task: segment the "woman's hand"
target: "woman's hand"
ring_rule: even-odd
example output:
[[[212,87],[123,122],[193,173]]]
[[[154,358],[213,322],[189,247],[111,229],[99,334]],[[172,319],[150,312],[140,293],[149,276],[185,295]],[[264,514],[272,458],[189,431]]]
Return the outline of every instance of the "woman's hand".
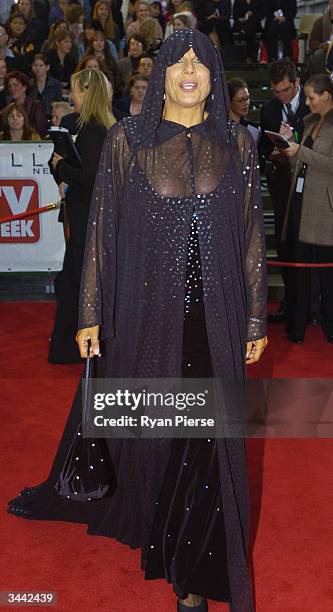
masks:
[[[290,146],[288,148],[284,149],[281,150],[281,152],[289,158],[291,158],[297,155],[299,150],[300,145],[294,142],[290,142]]]
[[[81,358],[87,358],[88,340],[92,341],[90,345],[89,357],[100,356],[99,335],[99,325],[97,325],[92,327],[80,329],[77,333],[76,338],[80,352]]]
[[[64,158],[56,153],[53,153],[52,159],[51,161],[53,169],[56,170],[57,165],[60,160],[64,159]]]
[[[260,358],[268,343],[267,335],[260,339],[247,342],[246,359],[246,364],[248,365],[257,362]]]
[[[65,197],[65,190],[67,186],[66,183],[62,182],[58,185],[59,196],[60,194],[61,199],[64,199]]]

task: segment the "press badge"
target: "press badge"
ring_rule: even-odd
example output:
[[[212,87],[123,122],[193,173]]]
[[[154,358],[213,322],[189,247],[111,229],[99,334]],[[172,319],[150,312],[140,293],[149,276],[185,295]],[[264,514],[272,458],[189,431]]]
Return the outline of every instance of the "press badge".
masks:
[[[304,181],[305,181],[304,177],[299,177],[297,178],[296,189],[296,193],[302,193],[304,188]]]

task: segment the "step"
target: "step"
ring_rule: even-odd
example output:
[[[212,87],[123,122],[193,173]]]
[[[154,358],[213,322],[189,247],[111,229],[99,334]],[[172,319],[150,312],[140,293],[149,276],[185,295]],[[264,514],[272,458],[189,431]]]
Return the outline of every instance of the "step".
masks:
[[[0,273],[0,301],[28,301],[55,300],[54,285],[55,272],[9,272],[7,273]]]

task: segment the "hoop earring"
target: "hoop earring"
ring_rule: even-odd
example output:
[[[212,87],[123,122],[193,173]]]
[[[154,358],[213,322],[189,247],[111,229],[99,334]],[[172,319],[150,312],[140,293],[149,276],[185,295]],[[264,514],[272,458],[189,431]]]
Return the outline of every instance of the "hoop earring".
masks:
[[[166,99],[166,95],[164,92],[163,99],[164,101]]]

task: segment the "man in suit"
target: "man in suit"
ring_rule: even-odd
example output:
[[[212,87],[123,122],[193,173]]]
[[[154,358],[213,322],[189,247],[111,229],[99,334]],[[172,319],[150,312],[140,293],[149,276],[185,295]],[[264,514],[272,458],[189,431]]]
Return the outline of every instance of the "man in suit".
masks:
[[[269,61],[273,61],[277,59],[278,55],[278,45],[279,39],[283,44],[283,57],[292,58],[292,47],[291,49],[292,40],[297,37],[294,21],[297,11],[297,0],[265,0],[266,10],[266,15],[265,38],[267,42],[268,49]]]
[[[259,145],[259,154],[262,161],[271,161],[272,165],[267,174],[268,185],[275,215],[275,234],[276,248],[279,259],[283,260],[287,256],[286,249],[286,244],[281,242],[282,225],[285,215],[286,206],[291,184],[291,167],[285,156],[281,155],[275,148],[273,144],[264,133],[265,129],[279,133],[284,124],[289,124],[293,129],[294,138],[300,143],[304,130],[303,117],[310,113],[305,102],[305,95],[303,89],[300,85],[300,80],[297,74],[296,66],[289,60],[280,60],[270,64],[270,75],[271,87],[275,97],[262,106],[261,113],[261,125],[262,135]],[[283,322],[285,318],[285,311],[283,303],[278,312],[270,317],[270,322]],[[288,275],[287,268],[284,268],[282,273],[287,295]]]
[[[262,32],[261,20],[262,20],[265,14],[264,9],[264,4],[262,0],[235,0],[233,7],[234,29],[235,32],[243,32],[245,38],[247,49],[247,60],[254,62],[256,62],[258,58],[258,46],[256,40],[256,36],[257,32]]]
[[[127,85],[132,75],[137,71],[141,55],[144,53],[145,41],[141,34],[135,33],[129,37],[128,44],[128,55],[118,60],[117,61],[117,66],[121,75],[123,87]]]

